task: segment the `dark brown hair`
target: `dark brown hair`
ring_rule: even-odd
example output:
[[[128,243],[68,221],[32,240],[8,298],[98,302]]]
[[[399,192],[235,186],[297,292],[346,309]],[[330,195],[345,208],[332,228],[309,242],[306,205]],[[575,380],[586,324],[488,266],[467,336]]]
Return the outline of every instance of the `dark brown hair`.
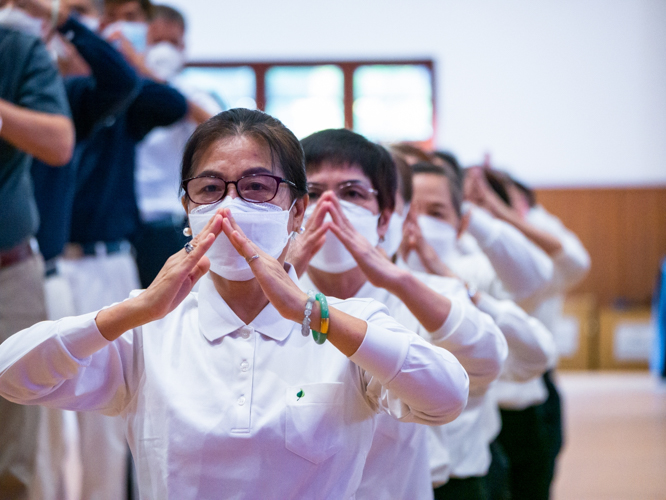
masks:
[[[411,166],[413,174],[425,173],[438,175],[447,179],[452,202],[455,210],[459,218],[462,214],[461,207],[463,200],[463,189],[459,178],[452,167],[447,164],[443,165],[437,165],[425,162],[419,162]]]
[[[152,14],[149,21],[161,20],[176,24],[185,32],[186,28],[186,23],[183,15],[176,9],[172,7],[165,5],[154,5],[152,9]]]
[[[385,148],[370,141],[361,135],[346,129],[329,129],[314,133],[301,141],[305,155],[307,172],[316,172],[323,162],[327,161],[340,166],[347,165],[360,167],[366,177],[370,180],[373,187],[378,192],[377,199],[380,210],[388,209],[393,210],[395,206],[395,195],[397,187],[397,177],[396,168],[390,154]]]
[[[134,2],[138,3],[148,19],[151,17],[153,12],[153,3],[149,0],[104,0],[104,5],[121,5]]]
[[[299,142],[292,132],[283,125],[280,121],[269,115],[260,111],[241,108],[237,108],[220,113],[197,127],[185,146],[181,169],[181,182],[193,176],[202,155],[217,141],[233,137],[250,137],[266,144],[270,149],[273,168],[279,167],[282,171],[285,179],[291,181],[295,186],[290,186],[292,198],[299,198],[307,194],[307,184],[303,151]]]
[[[400,143],[392,144],[390,147],[391,152],[395,155],[402,157],[406,161],[407,161],[406,157],[409,156],[417,158],[417,162],[431,162],[431,158],[429,154],[415,145],[408,143],[404,142]]]

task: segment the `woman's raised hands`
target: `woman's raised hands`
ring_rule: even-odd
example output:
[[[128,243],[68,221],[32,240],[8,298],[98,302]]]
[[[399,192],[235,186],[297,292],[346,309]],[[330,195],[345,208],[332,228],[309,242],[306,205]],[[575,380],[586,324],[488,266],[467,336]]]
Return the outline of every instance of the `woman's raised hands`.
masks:
[[[249,239],[245,235],[233,218],[230,209],[226,208],[221,210],[221,216],[223,220],[222,229],[240,255],[247,260],[254,274],[266,297],[283,317],[298,322],[302,321],[304,308],[307,296],[289,276],[279,261],[263,251]]]
[[[172,311],[185,299],[199,279],[208,271],[210,263],[205,254],[222,230],[223,218],[218,211],[199,234],[190,241],[191,251],[182,250],[170,257],[151,285],[142,293],[136,297],[99,312],[96,318],[98,329],[107,340],[113,340],[131,329],[162,318]]]

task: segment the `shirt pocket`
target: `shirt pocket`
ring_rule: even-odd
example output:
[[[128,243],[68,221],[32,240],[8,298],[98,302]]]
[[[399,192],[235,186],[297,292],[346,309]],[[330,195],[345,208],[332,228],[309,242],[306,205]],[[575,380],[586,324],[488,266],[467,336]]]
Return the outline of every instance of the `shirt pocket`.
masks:
[[[343,439],[343,383],[318,383],[289,387],[286,391],[286,406],[285,445],[287,449],[301,457],[315,464],[319,464],[341,450]]]

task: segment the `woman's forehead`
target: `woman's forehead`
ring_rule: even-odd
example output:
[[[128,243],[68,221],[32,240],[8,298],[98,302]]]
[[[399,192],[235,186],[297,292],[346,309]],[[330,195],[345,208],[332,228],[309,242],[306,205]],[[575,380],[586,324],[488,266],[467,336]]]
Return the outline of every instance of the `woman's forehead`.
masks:
[[[433,193],[434,194],[440,194],[449,193],[448,181],[446,177],[437,174],[429,173],[418,173],[413,176],[412,184],[413,186],[413,195],[415,196]]]
[[[359,165],[347,163],[339,163],[335,164],[329,161],[324,161],[314,170],[307,171],[307,176],[308,182],[313,182],[327,184],[337,184],[349,180],[362,180],[370,182]]]
[[[278,165],[274,165],[273,159],[270,148],[265,142],[250,136],[234,136],[219,139],[212,143],[203,153],[197,164],[195,175],[204,170],[215,170],[223,174],[240,174],[244,171],[253,168],[264,168],[273,173],[282,174],[281,170]]]

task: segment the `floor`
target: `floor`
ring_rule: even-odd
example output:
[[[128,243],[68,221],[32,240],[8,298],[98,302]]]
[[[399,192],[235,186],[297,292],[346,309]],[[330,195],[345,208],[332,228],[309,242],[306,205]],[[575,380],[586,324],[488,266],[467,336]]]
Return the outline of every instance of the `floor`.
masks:
[[[566,429],[566,444],[558,466],[558,473],[553,492],[553,500],[666,500],[666,384],[645,373],[619,372],[564,372],[559,374],[558,382],[565,399]]]

